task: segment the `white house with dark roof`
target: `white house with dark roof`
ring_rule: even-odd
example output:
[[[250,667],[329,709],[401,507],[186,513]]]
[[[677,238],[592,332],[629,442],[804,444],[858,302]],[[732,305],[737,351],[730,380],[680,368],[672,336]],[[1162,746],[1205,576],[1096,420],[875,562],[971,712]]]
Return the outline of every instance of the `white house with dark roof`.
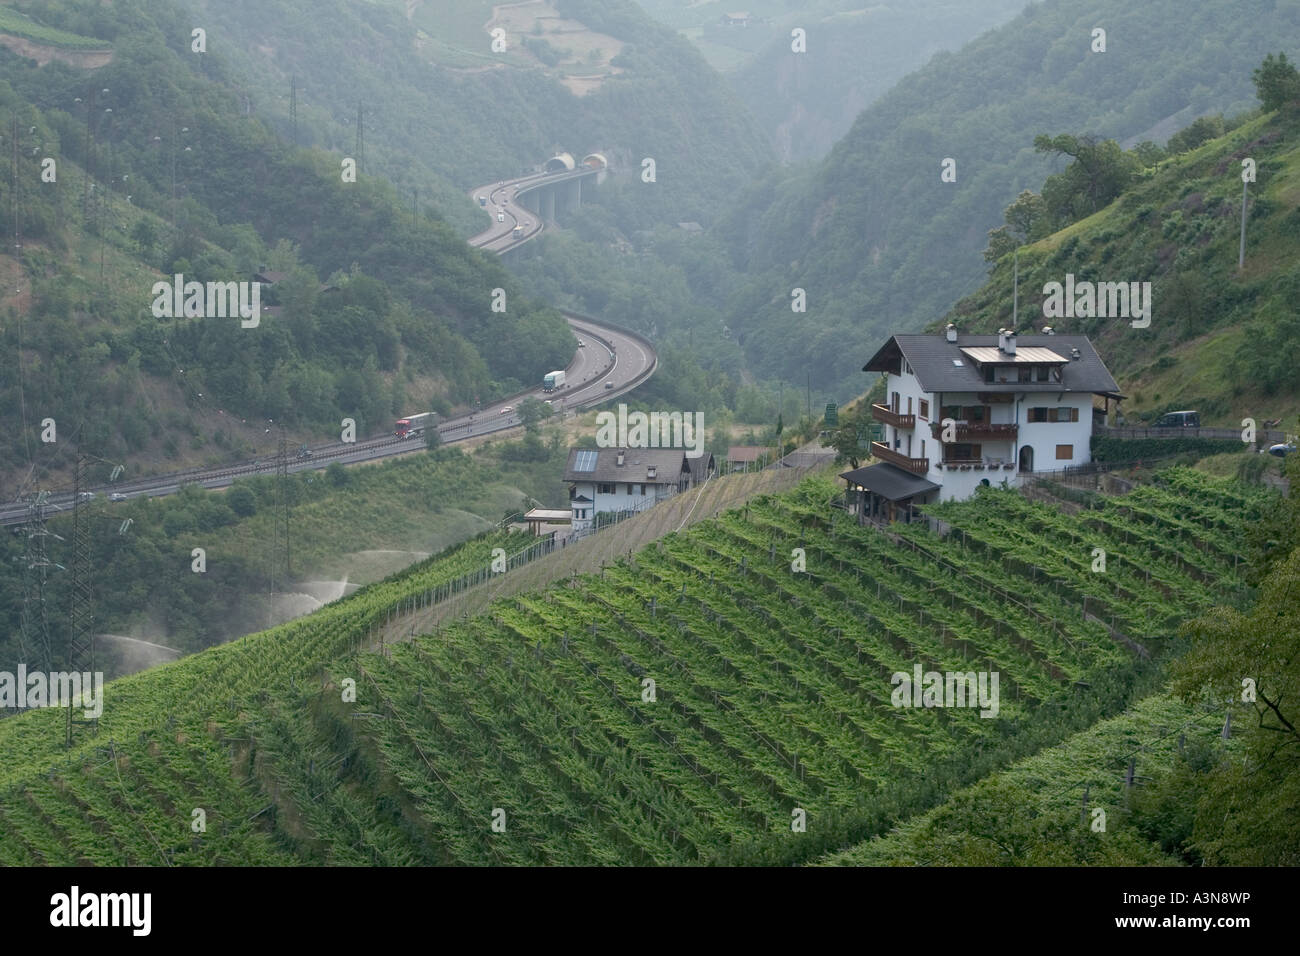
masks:
[[[638,512],[708,479],[717,470],[713,456],[706,451],[692,459],[683,448],[571,448],[563,479],[569,486],[573,530],[579,533],[594,528],[597,513],[621,513]]]
[[[996,335],[962,335],[950,324],[942,335],[893,335],[862,369],[886,375],[886,403],[871,406],[874,419],[884,426],[883,441],[872,442],[871,453],[881,463],[844,474],[851,490],[862,491],[866,516],[893,518],[904,505],[969,497],[979,485],[1018,485],[1023,474],[1088,464],[1094,417],[1107,418],[1111,400],[1122,400],[1115,382],[1086,336],[1052,333],[1021,335],[1004,329]],[[1096,396],[1104,398],[1104,409],[1093,410]]]

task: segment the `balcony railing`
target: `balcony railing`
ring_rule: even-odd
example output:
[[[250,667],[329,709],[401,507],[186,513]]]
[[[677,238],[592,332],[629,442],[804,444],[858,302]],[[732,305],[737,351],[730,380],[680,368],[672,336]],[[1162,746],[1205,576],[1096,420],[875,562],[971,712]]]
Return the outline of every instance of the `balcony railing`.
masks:
[[[1014,470],[1016,466],[1014,462],[1003,459],[990,458],[977,460],[973,459],[955,459],[946,459],[936,463],[936,469],[941,470],[970,470],[983,471]]]
[[[916,418],[915,414],[899,414],[886,406],[874,403],[871,407],[873,418],[878,422],[899,428],[910,429],[915,428]]]
[[[929,458],[910,458],[892,449],[880,442],[871,442],[871,452],[874,457],[897,466],[915,474],[923,475],[929,471]]]
[[[955,426],[955,441],[976,440],[1016,440],[1018,436],[1018,424],[995,424],[979,422],[963,423],[958,422]],[[943,432],[942,422],[936,422],[931,425],[932,434],[936,440],[940,440]]]

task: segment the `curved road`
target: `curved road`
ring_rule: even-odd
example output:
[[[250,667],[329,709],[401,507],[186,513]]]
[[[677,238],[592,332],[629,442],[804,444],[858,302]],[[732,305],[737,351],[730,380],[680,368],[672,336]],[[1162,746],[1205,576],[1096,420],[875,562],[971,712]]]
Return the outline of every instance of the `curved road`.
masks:
[[[588,408],[626,393],[651,376],[657,367],[657,356],[651,343],[639,335],[607,325],[593,318],[561,311],[582,345],[566,370],[566,387],[544,395],[539,387],[500,399],[475,412],[439,422],[439,436],[447,444],[520,426],[517,404],[526,397],[549,399],[562,413]],[[538,174],[507,180],[471,191],[470,196],[489,195],[490,228],[469,240],[471,246],[502,253],[540,234],[544,227],[541,218],[515,203],[515,189],[547,181],[574,178],[585,173],[568,173]],[[275,457],[209,468],[195,469],[116,483],[94,489],[101,504],[109,491],[131,497],[170,495],[187,483],[210,488],[227,487],[240,477],[276,473]],[[425,446],[420,438],[403,440],[389,435],[350,443],[337,442],[313,447],[311,458],[289,460],[289,472],[321,469],[333,462],[352,464],[420,450]],[[27,506],[22,501],[0,505],[0,526],[20,524],[26,520]],[[71,511],[73,494],[67,490],[48,495],[47,512]],[[510,235],[516,223],[525,227],[524,239],[513,240]],[[496,222],[497,207],[501,207],[505,222]]]

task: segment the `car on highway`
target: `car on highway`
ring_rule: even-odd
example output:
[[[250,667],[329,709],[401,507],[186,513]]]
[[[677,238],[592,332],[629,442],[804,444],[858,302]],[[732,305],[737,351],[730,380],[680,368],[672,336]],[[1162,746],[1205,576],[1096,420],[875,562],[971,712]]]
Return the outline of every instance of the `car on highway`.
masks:
[[[579,339],[577,342],[577,346],[581,348],[581,347],[585,347],[585,343],[583,340]]]
[[[94,499],[96,496],[95,492],[88,491],[79,493],[78,500],[87,501]]]
[[[1277,457],[1282,458],[1291,453],[1295,453],[1296,445],[1292,443],[1279,443],[1271,446],[1268,450],[1269,454]]]
[[[508,405],[501,408],[499,414],[508,414],[513,411],[513,407]]]
[[[607,380],[604,385],[604,388],[608,390],[614,388],[614,384],[611,380]]]
[[[108,500],[111,502],[123,502],[128,500],[127,495],[120,493],[113,493],[108,496]]]
[[[498,211],[497,218],[497,222],[504,222],[505,218],[504,213]]]

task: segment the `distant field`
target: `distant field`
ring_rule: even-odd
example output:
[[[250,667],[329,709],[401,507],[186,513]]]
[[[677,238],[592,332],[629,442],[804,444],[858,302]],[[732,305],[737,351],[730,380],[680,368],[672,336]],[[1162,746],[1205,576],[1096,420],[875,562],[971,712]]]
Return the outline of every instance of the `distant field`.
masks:
[[[110,44],[102,40],[75,34],[42,25],[12,8],[0,6],[0,33],[7,33],[57,48],[84,50],[102,50],[110,48]]]
[[[490,54],[490,37],[484,26],[492,17],[493,3],[488,0],[419,0],[411,17],[411,22],[441,44],[473,53]],[[398,0],[397,7],[406,8],[405,0]]]

